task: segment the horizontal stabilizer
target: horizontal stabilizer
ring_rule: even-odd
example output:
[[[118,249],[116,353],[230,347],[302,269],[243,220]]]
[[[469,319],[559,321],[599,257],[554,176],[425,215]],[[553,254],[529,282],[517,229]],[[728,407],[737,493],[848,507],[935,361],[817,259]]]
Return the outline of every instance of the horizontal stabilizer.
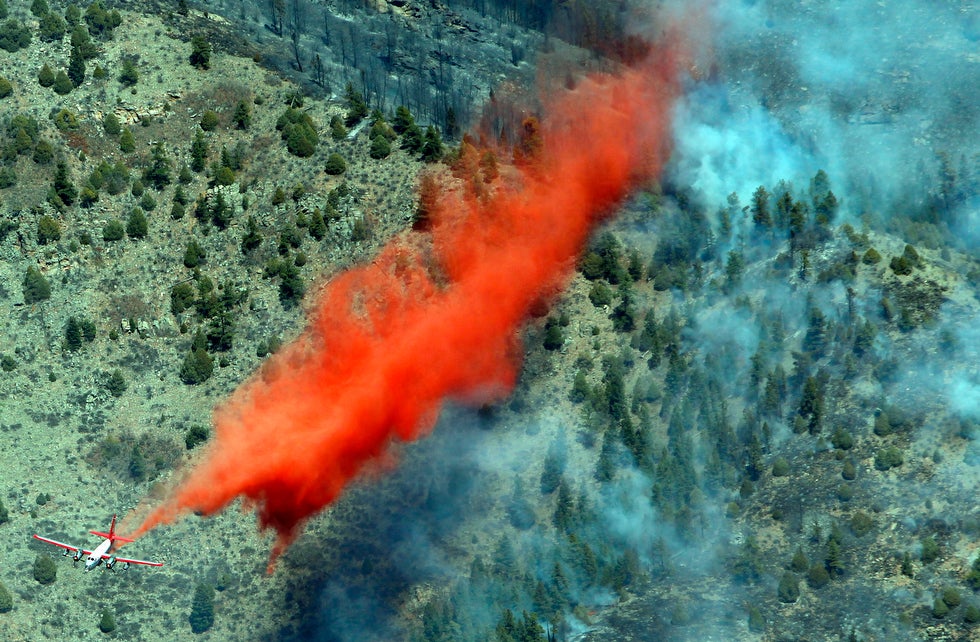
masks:
[[[97,531],[90,531],[91,534],[101,537],[106,538],[115,537],[113,536],[112,536],[108,533]]]

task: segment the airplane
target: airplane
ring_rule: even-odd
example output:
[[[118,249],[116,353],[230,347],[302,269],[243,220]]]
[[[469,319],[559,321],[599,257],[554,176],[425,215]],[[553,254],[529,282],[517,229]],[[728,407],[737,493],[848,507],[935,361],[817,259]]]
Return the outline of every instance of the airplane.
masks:
[[[109,532],[89,531],[92,534],[105,539],[93,550],[87,550],[34,534],[33,538],[46,543],[66,549],[63,556],[72,556],[74,566],[83,556],[87,556],[85,563],[85,571],[90,571],[104,562],[106,569],[113,570],[116,563],[124,563],[124,570],[129,568],[131,564],[159,567],[163,566],[163,562],[156,562],[119,557],[109,552],[117,542],[131,542],[135,540],[122,537],[115,534],[116,515],[114,513],[110,526]]]

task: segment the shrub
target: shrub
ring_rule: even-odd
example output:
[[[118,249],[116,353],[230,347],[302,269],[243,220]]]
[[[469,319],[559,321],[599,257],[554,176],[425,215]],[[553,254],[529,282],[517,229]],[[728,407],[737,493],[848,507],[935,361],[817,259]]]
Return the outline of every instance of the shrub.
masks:
[[[216,184],[223,186],[231,185],[235,182],[236,178],[234,171],[230,168],[226,166],[222,166],[215,172],[214,179]]]
[[[590,289],[588,296],[593,305],[598,308],[610,305],[612,301],[613,294],[611,289],[603,283],[599,282],[595,282]]]
[[[808,572],[807,579],[808,583],[812,588],[817,589],[824,587],[829,581],[830,577],[828,572],[823,563],[817,562],[811,566]]]
[[[872,518],[867,514],[862,511],[856,511],[851,519],[850,527],[855,536],[861,537],[868,533],[872,528],[874,524]]]
[[[290,153],[300,157],[308,157],[313,154],[318,143],[318,137],[315,124],[310,115],[294,107],[290,107],[277,119],[276,129],[280,131],[282,139],[286,141],[287,149]]]
[[[53,559],[48,554],[41,554],[36,557],[33,567],[33,573],[34,579],[40,583],[45,585],[53,583],[56,579],[57,571],[57,567]]]
[[[105,242],[115,242],[120,240],[124,237],[126,229],[121,220],[114,219],[104,225],[102,231],[102,237]]]
[[[0,499],[0,524],[6,523],[9,519],[9,515],[8,511]]]
[[[46,165],[50,164],[54,156],[54,149],[50,142],[44,139],[40,139],[36,144],[32,156],[32,161],[39,165]]]
[[[934,561],[939,557],[940,549],[938,542],[932,537],[926,537],[921,540],[921,546],[920,559],[924,564],[928,564]]]
[[[116,623],[112,614],[108,609],[103,610],[99,624],[100,631],[104,633],[112,633],[116,628]]]
[[[0,581],[0,613],[5,613],[11,611],[13,607],[13,600],[12,595],[5,585]]]
[[[61,229],[58,221],[49,215],[44,215],[40,217],[37,226],[37,231],[38,243],[44,245],[50,242],[60,240],[61,236]]]
[[[973,624],[980,622],[980,609],[974,605],[970,605],[965,608],[964,614],[964,620],[966,623]]]
[[[334,152],[329,155],[326,161],[324,169],[327,174],[332,175],[341,175],[346,171],[347,167],[346,163],[339,153]]]
[[[106,384],[106,387],[112,396],[117,398],[122,396],[122,395],[128,387],[121,370],[117,368],[110,375]]]
[[[775,460],[772,467],[772,477],[780,477],[787,476],[791,470],[788,462],[785,458],[781,457]]]
[[[802,548],[798,548],[790,564],[790,569],[795,572],[800,573],[806,572],[810,567],[809,561]]]
[[[10,166],[0,166],[0,189],[8,188],[16,185],[17,177],[14,168]]]
[[[949,608],[941,598],[937,597],[934,601],[932,609],[932,616],[937,619],[941,619],[945,617],[949,612]]]
[[[109,112],[103,119],[103,128],[106,134],[113,136],[118,135],[121,131],[121,126],[117,116],[113,112]]]
[[[9,355],[3,355],[0,359],[0,368],[5,372],[11,372],[16,369],[17,363],[15,359]],[[4,519],[0,519],[0,523],[6,522],[6,509],[4,508],[1,514]],[[2,508],[1,504],[0,508]]]
[[[13,18],[8,18],[0,27],[0,48],[12,53],[29,46],[31,39],[31,30],[25,25]]]
[[[195,298],[195,291],[192,285],[188,281],[174,286],[171,291],[171,310],[174,315],[178,315],[188,309],[193,305]]]
[[[199,124],[201,129],[208,132],[213,131],[217,127],[219,120],[218,114],[212,110],[205,110],[202,115]]]
[[[51,288],[46,278],[35,267],[29,267],[26,273],[22,284],[25,303],[29,305],[35,303],[49,299],[51,294]]]
[[[905,462],[901,451],[896,447],[892,446],[880,450],[876,453],[875,460],[875,468],[881,471],[886,471],[894,467],[899,467]]]
[[[789,572],[784,573],[779,582],[777,593],[779,601],[783,603],[795,603],[799,597],[799,581],[794,573]]]
[[[185,435],[185,443],[187,450],[191,450],[201,443],[205,442],[209,437],[209,430],[204,426],[196,424],[190,427]]]
[[[890,262],[889,266],[896,275],[905,276],[910,275],[915,265],[904,256],[893,257]]]
[[[943,590],[941,596],[942,601],[951,609],[955,608],[961,604],[961,596],[958,590],[953,587],[948,587]]]
[[[0,100],[13,94],[13,88],[10,82],[4,77],[0,77]]]
[[[67,24],[63,18],[52,10],[40,16],[39,24],[38,35],[41,40],[47,42],[57,42],[62,40],[67,30]]]
[[[882,258],[879,252],[872,247],[867,250],[862,257],[862,262],[867,265],[874,265],[880,262]]]

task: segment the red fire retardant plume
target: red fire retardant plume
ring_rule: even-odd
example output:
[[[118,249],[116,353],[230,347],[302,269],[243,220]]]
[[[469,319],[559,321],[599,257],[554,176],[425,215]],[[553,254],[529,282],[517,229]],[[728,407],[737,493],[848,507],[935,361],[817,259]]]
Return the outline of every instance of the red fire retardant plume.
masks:
[[[240,496],[257,511],[260,526],[278,531],[270,565],[298,534],[306,520],[329,505],[360,472],[384,460],[392,442],[416,440],[431,430],[444,398],[483,403],[504,397],[513,388],[520,359],[517,333],[533,308],[551,300],[568,279],[590,233],[633,188],[656,177],[666,154],[669,107],[676,92],[673,46],[655,52],[651,63],[616,74],[590,77],[573,90],[543,100],[540,154],[520,167],[505,167],[491,189],[478,196],[466,189],[440,190],[427,231],[408,233],[389,244],[371,264],[341,274],[326,285],[316,301],[308,328],[293,342],[282,349],[214,411],[215,437],[200,460],[132,535],[138,536],[191,510],[212,515]]]

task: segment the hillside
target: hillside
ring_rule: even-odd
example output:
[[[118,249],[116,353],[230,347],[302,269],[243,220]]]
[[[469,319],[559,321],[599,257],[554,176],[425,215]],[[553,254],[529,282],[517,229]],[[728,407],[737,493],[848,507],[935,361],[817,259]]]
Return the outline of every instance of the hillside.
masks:
[[[89,546],[87,531],[159,499],[210,437],[212,410],[301,329],[313,299],[330,277],[374,257],[383,244],[418,221],[420,173],[428,168],[448,190],[466,190],[469,168],[452,133],[485,98],[491,105],[483,120],[505,144],[533,98],[522,91],[536,74],[544,85],[573,86],[582,70],[617,67],[577,30],[568,6],[544,27],[535,2],[512,12],[502,3],[329,3],[319,8],[330,45],[308,28],[290,45],[287,21],[273,38],[264,6],[142,10],[135,4],[118,4],[118,16],[84,7],[77,18],[85,36],[56,36],[56,10],[8,1],[10,15],[33,39],[0,55],[11,93],[0,100],[0,530],[8,544],[0,557],[1,637],[6,640],[93,639],[109,612],[117,640],[323,640],[820,640],[973,639],[980,616],[975,485],[977,258],[951,221],[950,185],[932,186],[901,211],[859,208],[844,197],[853,179],[810,168],[807,183],[762,185],[747,202],[716,203],[674,179],[638,192],[594,238],[563,293],[524,327],[521,380],[506,401],[476,409],[450,403],[428,438],[392,448],[392,456],[312,522],[267,576],[270,540],[237,505],[213,518],[190,517],[140,538],[124,554],[167,562],[161,569],[84,573],[30,534]],[[191,628],[197,593],[213,587],[213,626],[200,638]],[[397,56],[350,66],[353,51],[339,42]],[[34,565],[48,554],[56,559],[57,579],[42,584]],[[85,58],[79,86],[64,86],[75,48]],[[317,53],[325,64],[320,82],[295,66]],[[377,79],[410,76],[429,78],[410,90]],[[955,187],[968,198],[977,185],[962,171]],[[452,119],[439,86],[454,86]],[[44,64],[65,80],[38,81]]]

